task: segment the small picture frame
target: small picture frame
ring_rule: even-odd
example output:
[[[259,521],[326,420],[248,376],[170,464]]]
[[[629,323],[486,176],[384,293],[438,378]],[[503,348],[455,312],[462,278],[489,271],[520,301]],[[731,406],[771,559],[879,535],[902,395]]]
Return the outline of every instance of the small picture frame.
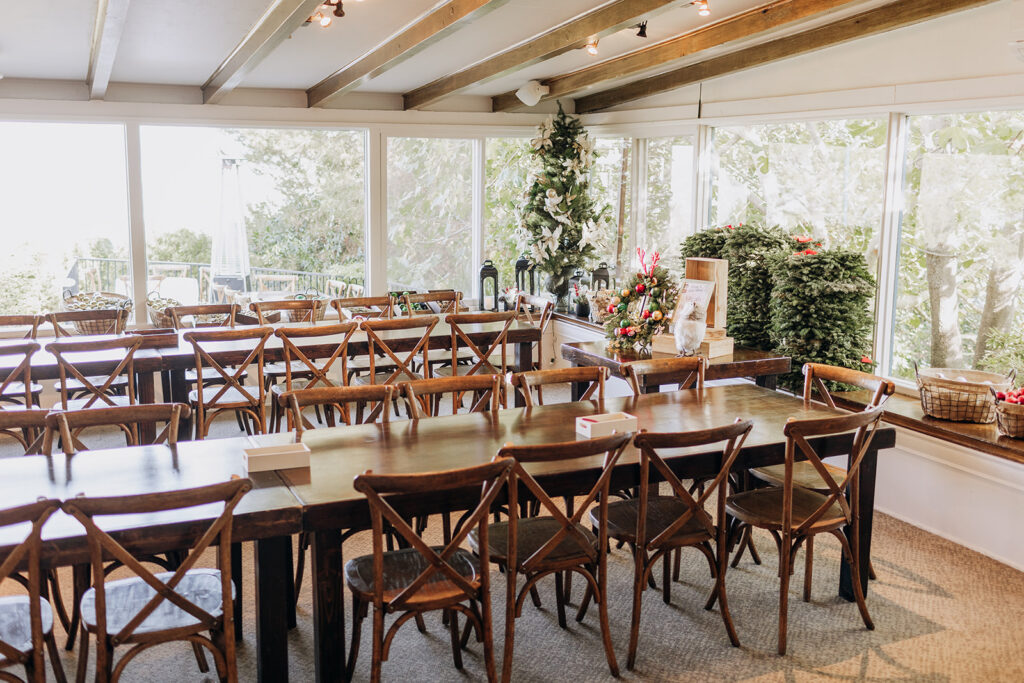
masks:
[[[674,322],[676,313],[684,308],[684,304],[688,301],[693,301],[698,304],[706,311],[710,303],[715,287],[715,282],[711,281],[691,279],[683,279],[680,285],[677,303],[672,313],[671,321]]]

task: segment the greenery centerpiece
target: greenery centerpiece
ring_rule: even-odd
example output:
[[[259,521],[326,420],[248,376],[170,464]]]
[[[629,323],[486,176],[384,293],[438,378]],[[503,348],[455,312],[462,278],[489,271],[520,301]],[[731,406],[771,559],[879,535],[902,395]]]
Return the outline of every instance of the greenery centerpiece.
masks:
[[[568,310],[569,280],[577,268],[585,268],[595,257],[600,246],[601,225],[608,207],[597,208],[590,192],[590,173],[595,157],[593,144],[579,119],[565,114],[560,105],[558,115],[548,119],[538,128],[538,136],[531,141],[532,168],[518,213],[519,224],[516,233],[520,248],[539,269],[547,274],[546,289],[556,296],[556,310]]]
[[[605,332],[610,348],[623,350],[631,348],[647,348],[655,334],[665,331],[678,297],[678,286],[665,267],[657,265],[661,255],[655,251],[650,265],[646,263],[645,250],[637,249],[641,268],[612,299],[608,305]]]

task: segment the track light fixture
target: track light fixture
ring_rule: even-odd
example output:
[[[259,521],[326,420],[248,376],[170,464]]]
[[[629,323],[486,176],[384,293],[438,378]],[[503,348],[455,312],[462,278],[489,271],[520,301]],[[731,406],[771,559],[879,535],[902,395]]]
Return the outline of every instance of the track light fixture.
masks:
[[[692,5],[696,7],[700,16],[709,16],[710,14],[709,0],[693,0]]]
[[[587,53],[592,56],[598,56],[598,38],[593,37],[588,40],[585,46]]]
[[[315,13],[306,20],[305,24],[307,25],[315,23],[324,28],[330,26],[334,17],[340,18],[345,16],[342,0],[326,0],[324,4],[320,5]]]
[[[643,21],[633,27],[638,29],[637,30],[636,36],[642,38],[647,38],[647,21]]]

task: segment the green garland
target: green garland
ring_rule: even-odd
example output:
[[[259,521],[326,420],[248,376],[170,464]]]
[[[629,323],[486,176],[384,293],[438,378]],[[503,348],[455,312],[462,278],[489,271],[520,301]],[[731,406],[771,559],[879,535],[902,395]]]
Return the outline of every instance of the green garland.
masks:
[[[612,300],[607,309],[609,315],[605,325],[605,333],[609,341],[608,348],[624,350],[636,347],[645,348],[649,346],[653,336],[666,330],[671,312],[675,307],[678,294],[678,286],[665,267],[658,266],[656,258],[654,263],[649,267],[642,263],[642,270],[634,275]]]

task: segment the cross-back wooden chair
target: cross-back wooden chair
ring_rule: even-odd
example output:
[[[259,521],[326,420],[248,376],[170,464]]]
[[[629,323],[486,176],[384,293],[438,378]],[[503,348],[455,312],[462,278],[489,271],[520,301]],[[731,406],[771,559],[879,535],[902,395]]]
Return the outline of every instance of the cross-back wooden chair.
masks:
[[[538,296],[524,293],[520,293],[516,298],[515,311],[524,321],[538,328],[542,336],[537,344],[537,355],[532,361],[531,369],[536,370],[544,369],[544,365],[552,363],[554,359],[545,359],[544,348],[544,340],[554,312],[554,303],[548,299]]]
[[[128,310],[124,307],[115,309],[84,310],[57,312],[51,312],[46,316],[52,327],[55,338],[78,336],[77,323],[85,324],[96,331],[91,334],[120,334],[124,333],[129,314]],[[71,327],[64,327],[66,323],[71,323]]]
[[[839,540],[843,556],[850,566],[855,599],[866,627],[870,630],[875,627],[868,613],[860,580],[859,515],[859,470],[882,417],[882,408],[877,408],[850,415],[789,421],[783,430],[786,437],[785,474],[782,486],[774,486],[735,493],[726,499],[726,512],[743,524],[767,530],[775,540],[779,551],[780,601],[778,647],[779,655],[786,652],[790,568],[800,547],[817,534],[828,532]],[[808,439],[820,439],[853,431],[848,469],[838,483]],[[798,452],[811,463],[827,493],[796,485],[793,478],[794,466]]]
[[[266,433],[264,406],[266,394],[263,372],[265,344],[273,333],[273,329],[269,327],[254,328],[186,332],[183,338],[193,345],[195,366],[197,371],[197,386],[188,396],[195,415],[195,435],[197,439],[204,439],[208,433],[210,422],[223,412],[232,412],[250,420],[258,433]],[[227,369],[211,356],[211,349],[222,344],[243,346],[238,353],[239,361],[232,361],[233,367]],[[206,387],[204,377],[204,367],[211,367],[222,384]],[[255,366],[256,378],[254,386],[245,386],[242,382],[250,365]],[[246,421],[246,428],[251,429]]]
[[[26,454],[42,454],[45,428],[45,419],[50,411],[42,408],[27,408],[29,409],[0,410],[0,435],[8,436],[17,441]]]
[[[386,320],[365,320],[360,323],[360,329],[366,333],[368,345],[368,374],[355,377],[351,381],[356,384],[388,384],[421,379],[430,376],[430,365],[426,362],[429,351],[429,338],[440,319],[436,316],[416,316]],[[387,334],[396,332],[418,332],[420,337],[408,352],[395,352],[395,335]],[[378,352],[385,357],[386,364],[383,370],[378,373],[377,362]],[[413,368],[418,355],[425,374],[416,373]]]
[[[667,374],[671,376],[671,383],[678,383],[680,389],[695,388],[702,391],[704,385],[707,363],[707,359],[701,356],[691,356],[689,357],[675,357],[634,361],[623,364],[622,373],[630,385],[635,396],[642,394],[645,385],[644,378],[653,375],[660,375]]]
[[[65,679],[53,636],[53,612],[46,593],[44,575],[40,567],[41,535],[43,526],[52,514],[59,509],[60,501],[41,498],[35,502],[11,508],[0,510],[0,528],[30,525],[27,535],[6,553],[0,566],[0,586],[9,579],[27,588],[27,595],[10,595],[0,598],[0,679],[20,683],[21,679],[6,669],[17,666],[25,667],[25,681],[32,683],[45,683],[47,678],[43,655],[44,647],[49,651],[55,677],[62,683]]]
[[[531,371],[513,374],[511,378],[511,384],[523,396],[526,406],[543,405],[542,387],[557,384],[589,383],[588,387],[582,394],[579,400],[592,400],[603,401],[605,397],[605,383],[610,371],[604,367],[592,366],[583,366],[568,368]]]
[[[249,304],[250,310],[256,313],[259,325],[268,325],[266,315],[273,312],[287,312],[291,318],[291,322],[301,322],[315,324],[321,319],[320,312],[328,304],[324,299],[311,298],[307,299],[294,299],[263,301],[256,301]]]
[[[282,418],[287,412],[278,399],[283,394],[299,388],[297,381],[304,381],[303,387],[309,389],[339,386],[336,382],[330,378],[329,374],[336,361],[340,361],[342,383],[347,382],[348,341],[358,329],[358,322],[345,322],[343,323],[296,328],[280,327],[273,333],[281,340],[284,357],[282,364],[285,372],[283,385],[275,384],[271,385],[271,431],[280,431]],[[325,358],[310,359],[300,346],[303,340],[308,341],[318,339],[322,341],[334,337],[341,339],[329,341],[336,346],[331,355]],[[291,414],[288,414],[287,430],[292,429]],[[317,414],[319,420],[319,408]]]
[[[391,643],[402,625],[428,611],[443,610],[448,620],[455,667],[461,670],[463,641],[459,634],[458,615],[463,614],[467,620],[467,633],[471,625],[483,647],[488,681],[497,681],[493,642],[488,549],[494,540],[489,530],[489,515],[500,494],[507,492],[514,462],[507,458],[468,468],[422,474],[392,475],[368,473],[355,477],[354,488],[366,496],[370,509],[373,540],[373,554],[352,559],[345,566],[346,582],[353,594],[353,628],[348,670],[351,678],[358,653],[361,624],[372,604],[373,610],[373,644],[371,680],[380,681],[382,663],[388,659]],[[424,541],[392,504],[395,496],[414,495],[430,491],[464,489],[472,486],[481,486],[480,499],[461,530],[442,548],[434,547]],[[407,548],[384,552],[385,524],[409,544]],[[460,547],[471,531],[481,544],[477,557]],[[385,614],[401,615],[385,632]]]
[[[349,283],[346,295],[351,298],[363,297],[365,294],[365,286],[355,283]]]
[[[39,327],[44,321],[44,317],[37,315],[27,315],[9,314],[7,315],[0,315],[0,328],[18,328],[16,333],[21,334],[21,339],[36,339]]]
[[[61,448],[64,454],[69,456],[89,449],[78,437],[87,428],[104,426],[117,427],[124,433],[127,446],[141,445],[139,425],[152,424],[156,428],[161,423],[167,423],[151,443],[156,444],[166,443],[172,446],[177,443],[178,427],[180,420],[190,418],[191,412],[188,405],[181,403],[158,403],[63,411],[52,411],[45,417],[45,430],[42,453],[52,455],[55,437],[59,437]]]
[[[257,292],[295,292],[298,288],[298,276],[294,274],[258,274],[256,277],[256,288]]]
[[[107,339],[55,341],[46,345],[45,350],[54,356],[58,365],[58,385],[60,392],[60,403],[54,407],[63,410],[73,410],[120,405],[134,405],[136,401],[134,357],[144,338],[139,335],[127,335]],[[119,358],[116,366],[105,376],[85,376],[75,363],[86,363],[93,359],[87,354],[100,354],[104,352],[118,353]],[[120,383],[123,387],[123,394],[113,395]],[[82,398],[70,398],[75,394],[83,396]]]
[[[388,296],[381,296],[377,297],[359,297],[337,298],[330,301],[330,305],[337,311],[339,320],[352,320],[375,319],[379,318],[388,319],[392,317],[392,298]]]
[[[500,399],[502,376],[477,374],[468,376],[440,377],[400,383],[399,387],[405,399],[410,418],[415,419],[438,416],[443,395],[452,394],[452,414],[458,413],[464,402],[465,395],[470,393],[472,400],[468,412],[497,411],[500,407]]]
[[[33,384],[31,378],[31,358],[41,347],[37,342],[29,340],[12,342],[0,341],[0,363],[10,370],[0,369],[0,411],[4,410],[2,403],[8,403],[25,409],[39,404],[39,396],[42,390],[42,386],[38,384]]]
[[[612,675],[617,677],[618,669],[608,623],[606,591],[607,584],[608,508],[611,475],[623,451],[630,442],[632,434],[614,434],[603,438],[557,443],[519,446],[507,445],[498,452],[499,458],[514,460],[513,485],[509,487],[508,521],[492,524],[489,548],[474,534],[470,535],[471,546],[479,553],[487,552],[493,562],[505,571],[507,583],[505,642],[502,679],[506,683],[510,678],[513,658],[515,621],[520,615],[527,595],[531,595],[536,605],[539,601],[535,589],[539,580],[554,574],[558,620],[561,627],[566,627],[563,573],[580,573],[588,586],[576,618],[581,622],[591,599],[598,605],[600,627],[607,661]],[[528,465],[561,462],[603,455],[599,476],[576,513],[566,516],[527,469]],[[544,515],[525,518],[517,517],[517,489],[521,487],[537,500]],[[597,535],[581,523],[584,513],[591,504],[597,505]],[[517,591],[517,578],[521,573],[526,579],[523,588]]]
[[[171,318],[173,327],[177,330],[204,327],[226,327],[233,328],[236,324],[236,317],[241,307],[237,304],[201,304],[203,305],[179,306],[173,306],[165,309],[165,314]]]
[[[805,378],[803,392],[804,406],[808,407],[812,404],[816,393],[819,401],[834,409],[838,408],[825,382],[834,382],[856,387],[871,392],[871,398],[865,409],[870,410],[883,404],[895,391],[894,383],[883,378],[856,370],[814,363],[806,363],[802,369]],[[793,480],[795,485],[824,493],[828,492],[812,464],[806,461],[798,461],[793,464]],[[774,486],[783,486],[785,474],[785,465],[773,465],[749,470],[749,474],[758,480]],[[812,587],[813,563],[813,536],[805,543],[805,579],[803,600],[809,601]],[[745,548],[749,550],[756,563],[761,563],[748,526],[744,526],[733,562],[733,567],[738,563]],[[831,474],[834,481],[841,481],[847,472],[842,468],[826,462],[825,467]],[[869,564],[869,578],[875,579],[876,575],[873,566]]]
[[[630,545],[634,559],[633,604],[627,664],[627,669],[633,670],[637,654],[643,592],[652,581],[655,564],[661,559],[663,570],[663,600],[668,605],[671,600],[671,563],[673,550],[694,547],[707,557],[714,585],[705,609],[711,609],[716,598],[720,605],[722,618],[732,645],[738,646],[739,642],[728,607],[725,584],[725,576],[728,560],[728,521],[725,515],[725,492],[729,485],[729,474],[754,423],[737,419],[733,424],[681,433],[639,433],[633,442],[640,452],[640,484],[638,497],[610,502],[608,506],[609,537]],[[675,474],[659,451],[687,448],[705,449],[720,445],[723,449],[718,473],[696,498]],[[651,485],[651,474],[668,483],[669,495],[659,495],[657,484]],[[704,508],[717,498],[717,509],[713,516]],[[591,520],[596,524],[597,520],[592,511]]]
[[[444,319],[450,328],[450,348],[447,360],[449,364],[445,367],[438,368],[435,374],[446,375],[496,374],[504,377],[509,371],[513,363],[509,355],[508,336],[510,329],[516,322],[516,312],[493,312],[450,314]],[[473,341],[467,327],[473,325],[487,325],[501,322],[502,326],[492,341],[479,344]],[[504,394],[501,403],[505,405]]]
[[[218,676],[225,681],[237,681],[234,628],[232,613],[231,541],[233,513],[240,500],[253,486],[248,478],[191,489],[130,496],[99,498],[76,497],[64,502],[62,509],[85,526],[93,584],[82,597],[82,639],[79,658],[79,677],[83,679],[88,656],[88,633],[96,634],[96,680],[104,683],[119,680],[128,664],[146,648],[179,639],[209,650],[214,658]],[[155,574],[149,571],[136,556],[96,524],[95,517],[160,513],[216,503],[223,504],[223,509],[199,538],[193,541],[176,569]],[[106,582],[105,558],[112,558],[133,574],[131,578]],[[201,555],[215,545],[220,570],[194,568]],[[114,664],[115,647],[129,645],[129,651]]]
[[[462,293],[455,290],[439,290],[421,293],[408,293],[402,295],[401,303],[404,308],[404,316],[413,317],[419,315],[444,315],[461,312]],[[432,309],[436,306],[437,310]]]

